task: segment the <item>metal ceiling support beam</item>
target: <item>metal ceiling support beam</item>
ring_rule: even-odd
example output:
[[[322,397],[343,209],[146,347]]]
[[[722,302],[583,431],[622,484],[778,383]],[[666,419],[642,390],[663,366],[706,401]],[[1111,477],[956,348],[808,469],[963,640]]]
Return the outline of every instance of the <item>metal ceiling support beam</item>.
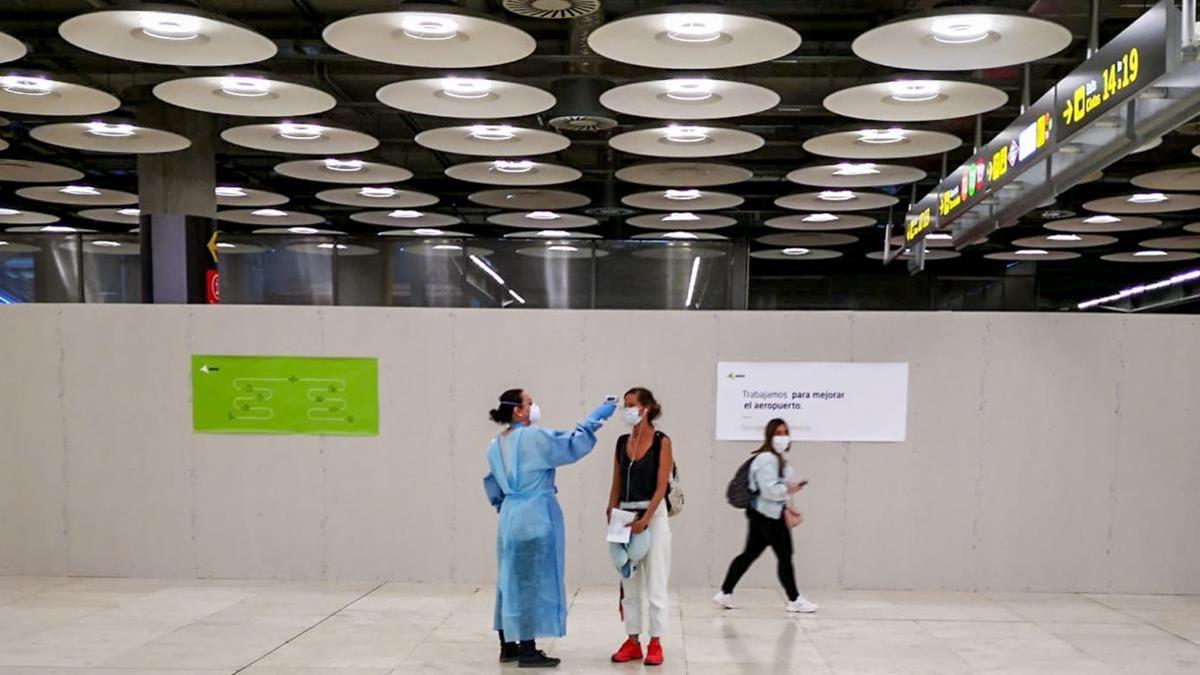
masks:
[[[1100,0],[1091,0],[1090,23],[1086,56],[1090,58],[1097,52],[1100,46],[1099,30],[1101,6]]]

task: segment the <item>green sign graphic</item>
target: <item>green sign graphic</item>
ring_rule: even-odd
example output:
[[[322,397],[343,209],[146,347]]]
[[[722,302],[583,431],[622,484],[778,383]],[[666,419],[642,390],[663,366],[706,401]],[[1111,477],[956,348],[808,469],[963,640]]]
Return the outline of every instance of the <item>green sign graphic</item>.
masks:
[[[191,365],[194,431],[209,433],[248,433],[338,435],[378,435],[377,362],[375,358],[344,358],[193,355]]]

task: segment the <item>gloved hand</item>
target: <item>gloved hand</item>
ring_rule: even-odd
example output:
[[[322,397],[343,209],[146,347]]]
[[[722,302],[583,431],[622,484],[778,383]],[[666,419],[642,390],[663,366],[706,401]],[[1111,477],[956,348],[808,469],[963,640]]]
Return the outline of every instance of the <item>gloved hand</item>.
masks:
[[[589,422],[600,423],[610,418],[616,412],[616,405],[613,403],[608,403],[606,402],[597,407],[587,418]]]

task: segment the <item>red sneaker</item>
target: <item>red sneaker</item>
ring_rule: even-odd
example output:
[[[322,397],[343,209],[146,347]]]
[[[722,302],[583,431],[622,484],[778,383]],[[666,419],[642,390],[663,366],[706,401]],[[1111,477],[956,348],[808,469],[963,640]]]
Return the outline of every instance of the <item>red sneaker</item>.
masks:
[[[647,653],[645,657],[644,664],[648,666],[655,666],[662,665],[664,660],[662,648],[658,639],[652,639],[648,646]]]
[[[632,638],[628,638],[621,646],[616,653],[612,655],[611,660],[616,663],[622,663],[642,659],[643,655],[640,643]]]

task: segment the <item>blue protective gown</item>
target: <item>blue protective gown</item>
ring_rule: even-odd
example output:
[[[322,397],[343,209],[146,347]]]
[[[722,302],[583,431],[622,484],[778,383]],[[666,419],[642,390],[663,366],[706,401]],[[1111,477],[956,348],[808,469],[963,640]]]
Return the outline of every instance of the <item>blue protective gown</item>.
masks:
[[[499,506],[499,523],[497,541],[498,576],[493,629],[502,631],[509,641],[565,636],[567,606],[564,582],[564,527],[562,513],[556,497],[556,467],[574,463],[588,454],[596,444],[596,432],[603,420],[591,418],[580,423],[572,433],[533,427],[514,428],[505,439],[508,450],[508,473],[504,468],[498,435],[490,444],[487,455],[490,472],[483,481],[491,503]]]

